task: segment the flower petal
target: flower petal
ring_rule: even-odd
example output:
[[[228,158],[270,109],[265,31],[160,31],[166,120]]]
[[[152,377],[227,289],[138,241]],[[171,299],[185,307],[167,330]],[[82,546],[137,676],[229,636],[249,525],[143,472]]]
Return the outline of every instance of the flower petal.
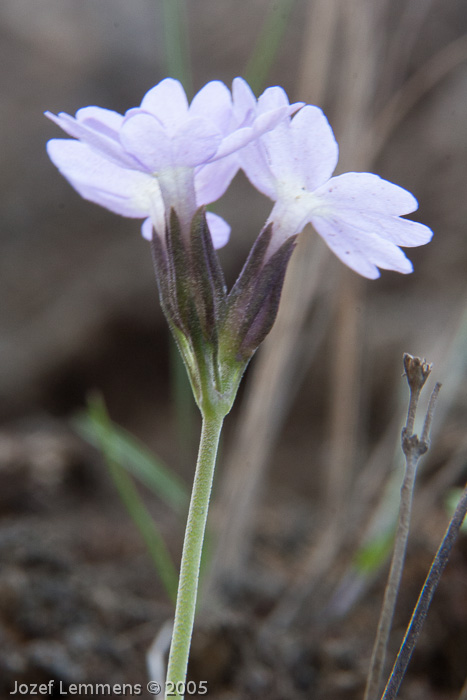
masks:
[[[275,129],[269,131],[262,136],[259,141],[264,147],[267,162],[273,175],[278,182],[294,183],[300,191],[302,183],[299,179],[300,174],[299,165],[301,154],[294,152],[290,119],[279,122]]]
[[[335,254],[347,265],[363,276],[372,279],[379,277],[377,267],[393,270],[405,274],[412,272],[413,268],[411,263],[406,257],[402,250],[391,242],[375,234],[361,231],[347,222],[335,217],[331,219],[313,215],[311,222],[316,230]]]
[[[173,137],[173,148],[175,165],[179,167],[195,167],[205,163],[215,154],[221,141],[221,135],[215,125],[207,120],[198,117],[194,117],[187,120],[176,132]]]
[[[224,157],[242,148],[262,134],[276,127],[279,122],[287,117],[291,112],[296,110],[297,106],[290,106],[285,91],[279,87],[269,88],[256,100],[247,83],[240,78],[236,78],[233,83],[234,102],[233,115],[229,132],[225,132],[225,137],[216,155],[216,159]]]
[[[277,187],[277,180],[271,169],[267,149],[261,138],[257,140],[251,143],[238,154],[241,166],[253,186],[266,196],[273,200],[277,200],[278,196]]]
[[[143,112],[135,111],[124,122],[120,132],[120,139],[125,151],[135,157],[150,173],[157,173],[169,168],[184,167],[194,167],[207,161],[217,150],[221,137],[214,125],[203,119],[195,117],[185,120],[173,134],[169,134],[165,128],[154,116]]]
[[[202,166],[195,171],[195,184],[196,200],[198,205],[209,204],[220,198],[225,192],[238,171],[240,164],[237,154],[233,154],[230,156],[222,159]]]
[[[274,112],[282,109],[284,115],[292,115],[304,106],[305,102],[297,102],[289,105],[289,99],[284,89],[278,86],[272,86],[274,87],[267,88],[258,99],[257,111],[258,115],[264,115],[269,112]]]
[[[83,197],[124,216],[138,218],[147,216],[149,209],[149,203],[153,190],[158,187],[155,179],[150,176],[137,171],[121,168],[108,160],[83,143],[66,139],[52,139],[47,144],[47,150],[50,158],[62,174]]]
[[[284,89],[278,86],[268,88],[262,93],[258,99],[258,113],[262,114],[266,112],[284,107],[288,108],[290,107],[288,97]]]
[[[414,212],[418,207],[417,201],[413,195],[405,189],[385,180],[374,174],[350,172],[334,177],[315,194],[325,193],[328,200],[339,206],[345,206],[351,209],[357,209],[362,211],[377,212],[393,216],[400,216]]]
[[[185,119],[188,109],[188,101],[183,87],[179,81],[171,78],[168,78],[163,80],[147,92],[141,103],[141,108],[155,116],[168,129],[174,129],[181,122]]]
[[[112,110],[102,108],[95,106],[88,106],[77,111],[76,116],[77,121],[85,124],[90,127],[115,139],[117,139],[118,131],[123,121],[124,117],[120,114]]]
[[[266,132],[273,130],[281,120],[287,117],[287,109],[281,108],[258,116],[252,123],[252,125],[240,128],[234,130],[224,138],[215,156],[215,160],[222,158],[240,150]]]
[[[143,222],[141,226],[141,233],[144,239],[150,241],[152,240],[154,231],[153,223],[151,219],[152,218],[148,218],[143,221]]]
[[[129,115],[125,120],[120,130],[120,141],[126,152],[136,158],[148,172],[156,172],[172,166],[173,162],[172,143],[170,138],[165,129],[154,116],[137,110]]]
[[[215,249],[219,249],[226,245],[230,237],[231,227],[223,218],[218,215],[211,212],[206,212],[206,219],[213,243]]]
[[[335,169],[338,159],[338,146],[331,128],[321,109],[311,106],[304,106],[292,119],[290,125],[292,136],[292,147],[295,158],[295,166],[298,170],[305,187],[311,191],[324,184],[331,176]]]
[[[393,216],[370,212],[364,212],[354,211],[347,209],[335,209],[341,219],[353,225],[360,230],[376,234],[397,245],[411,247],[422,245],[428,243],[431,239],[433,235],[431,229],[419,223]]]
[[[230,91],[225,84],[220,81],[215,80],[208,83],[196,94],[191,103],[189,110],[190,115],[198,117],[208,118],[215,123],[218,129],[223,133],[227,133],[231,124],[232,116],[232,99]]]
[[[84,121],[79,121],[64,112],[57,115],[45,111],[45,115],[53,121],[68,134],[73,137],[79,139],[106,157],[112,162],[121,167],[125,167],[138,169],[138,164],[132,156],[126,153],[119,142],[109,135],[105,128],[101,126],[97,129]]]
[[[257,101],[255,96],[247,82],[242,77],[237,77],[233,80],[232,87],[233,110],[237,126],[241,127],[249,123],[249,120],[253,118],[256,112]]]
[[[223,139],[217,151],[213,160],[218,160],[234,153],[250,143],[250,142],[256,138],[256,132],[251,126],[236,129],[226,136]]]

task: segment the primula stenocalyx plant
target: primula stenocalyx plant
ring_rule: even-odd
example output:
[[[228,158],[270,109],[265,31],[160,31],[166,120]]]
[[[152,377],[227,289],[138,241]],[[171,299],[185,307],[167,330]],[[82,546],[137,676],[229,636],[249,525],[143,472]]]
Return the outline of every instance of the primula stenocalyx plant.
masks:
[[[416,246],[428,243],[433,233],[426,226],[400,217],[417,210],[417,201],[409,192],[373,174],[352,172],[333,177],[338,158],[338,147],[328,121],[319,108],[300,103],[290,104],[282,87],[270,87],[257,99],[243,78],[234,79],[231,92],[220,80],[207,83],[189,104],[181,83],[168,77],[145,94],[140,106],[121,114],[91,105],[78,111],[75,116],[46,114],[74,139],[53,139],[46,145],[51,160],[81,196],[123,216],[142,219],[142,235],[150,242],[162,307],[182,355],[204,421],[185,539],[167,680],[176,684],[185,680],[195,609],[201,552],[218,443],[224,417],[229,412],[247,363],[274,323],[287,266],[299,234],[308,222],[342,261],[365,278],[378,278],[380,268],[410,273],[413,266],[399,246]],[[229,242],[230,225],[204,208],[221,197],[240,168],[259,191],[274,201],[273,208],[233,288],[228,293],[215,250]]]

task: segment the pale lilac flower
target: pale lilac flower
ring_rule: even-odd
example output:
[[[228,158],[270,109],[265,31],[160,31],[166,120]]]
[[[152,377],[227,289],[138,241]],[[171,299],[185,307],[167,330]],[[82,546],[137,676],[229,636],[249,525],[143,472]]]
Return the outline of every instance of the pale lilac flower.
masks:
[[[306,106],[291,119],[282,120],[273,131],[264,134],[241,152],[242,166],[253,185],[264,194],[274,200],[275,204],[268,220],[273,223],[273,237],[269,253],[273,253],[289,236],[299,233],[310,222],[333,252],[347,265],[363,276],[374,279],[381,275],[377,267],[407,273],[412,271],[412,264],[398,246],[417,246],[427,243],[432,237],[432,231],[424,225],[399,217],[417,210],[417,200],[406,190],[370,173],[348,173],[332,178],[338,159],[338,147],[329,124],[319,107]]]
[[[197,206],[213,202],[224,193],[239,166],[236,151],[275,125],[300,105],[290,106],[281,88],[270,88],[257,101],[247,84],[240,77],[234,80],[233,95],[221,81],[212,81],[199,91],[190,106],[180,82],[169,78],[162,81],[146,94],[140,106],[121,115],[113,111],[93,106],[80,109],[74,118],[64,113],[47,115],[71,136],[79,140],[53,139],[46,144],[49,156],[60,171],[83,197],[124,216],[143,219],[142,232],[145,238],[152,239],[152,227],[162,236],[170,209],[174,207],[184,230],[188,229]],[[220,247],[227,242],[230,230],[228,224],[216,215],[208,212],[208,222],[215,246]],[[202,166],[220,158],[223,164],[208,177]]]
[[[279,86],[269,88],[257,99],[246,82],[240,78],[235,78],[232,87],[232,108],[229,112],[226,105],[222,108],[220,100],[216,101],[218,112],[216,122],[222,125],[223,141],[214,159],[196,169],[195,186],[197,201],[202,204],[209,204],[223,195],[233,178],[241,166],[240,156],[241,148],[273,128],[284,119],[304,106],[303,101],[290,105],[285,91]],[[209,100],[209,84],[193,99],[192,108],[201,106],[203,102]],[[202,111],[209,111],[211,107],[207,103]]]

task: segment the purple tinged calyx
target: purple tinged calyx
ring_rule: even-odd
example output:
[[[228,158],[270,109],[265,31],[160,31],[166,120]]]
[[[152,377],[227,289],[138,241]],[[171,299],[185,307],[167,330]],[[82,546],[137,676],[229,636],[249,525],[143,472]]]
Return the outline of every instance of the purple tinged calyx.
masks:
[[[183,236],[176,212],[171,210],[170,224],[167,228],[165,245],[155,236],[152,242],[154,266],[163,309],[186,364],[196,399],[200,407],[223,396],[229,402],[251,357],[269,332],[276,317],[286,269],[295,245],[296,237],[289,238],[272,256],[268,256],[268,248],[271,240],[272,226],[265,228],[256,241],[234,287],[227,293],[223,274],[209,234],[203,209],[199,209],[193,218],[189,239]],[[213,386],[217,395],[212,396]]]

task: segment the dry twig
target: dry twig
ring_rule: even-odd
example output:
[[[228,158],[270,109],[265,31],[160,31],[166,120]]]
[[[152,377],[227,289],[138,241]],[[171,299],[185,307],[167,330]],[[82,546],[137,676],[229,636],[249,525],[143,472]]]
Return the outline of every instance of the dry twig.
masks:
[[[389,638],[405,557],[410,524],[413,494],[417,466],[421,456],[427,452],[429,443],[429,435],[434,409],[440,386],[436,385],[431,396],[422,432],[421,439],[413,433],[417,408],[421,391],[432,369],[431,365],[416,357],[404,354],[404,367],[410,391],[410,397],[406,424],[402,432],[402,447],[406,461],[405,474],[401,490],[401,500],[392,560],[376,637],[373,649],[364,700],[376,700],[379,694]]]
[[[467,512],[467,486],[466,486],[435,557],[429,571],[406,633],[381,700],[394,700],[398,693],[399,688],[411,658],[413,651],[420,636],[423,624],[427,614],[429,606],[448,560],[449,554],[456,539]],[[461,692],[459,700],[464,700],[467,696],[467,682]]]

